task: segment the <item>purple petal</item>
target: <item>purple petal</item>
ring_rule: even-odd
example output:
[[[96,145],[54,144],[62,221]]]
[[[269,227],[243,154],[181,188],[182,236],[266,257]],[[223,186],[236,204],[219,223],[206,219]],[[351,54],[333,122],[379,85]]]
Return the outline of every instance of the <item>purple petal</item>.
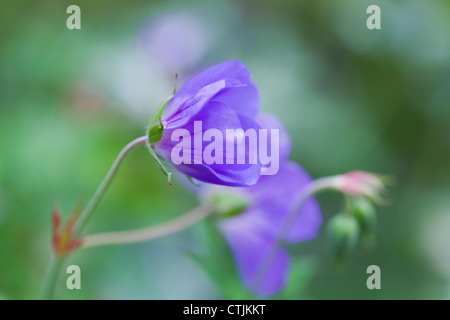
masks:
[[[262,263],[265,263],[268,253],[271,249],[274,237],[273,238],[272,227],[266,220],[262,219],[262,215],[257,211],[248,210],[241,215],[234,218],[229,218],[221,221],[219,226],[229,244],[237,264],[240,276],[245,286],[249,288],[259,296],[268,296],[276,294],[285,286],[289,272],[290,266],[290,260],[287,251],[281,248],[276,255],[263,278],[257,284],[257,279],[260,275]]]
[[[282,162],[288,159],[291,152],[292,146],[290,136],[286,128],[282,122],[275,116],[271,114],[265,113],[259,113],[256,118],[256,122],[262,127],[260,128],[269,129],[279,129],[279,161]],[[268,146],[267,150],[270,150],[271,141],[270,139],[271,135],[269,133]]]
[[[164,117],[169,117],[189,101],[191,97],[196,96],[198,91],[207,86],[225,79],[232,80],[241,85],[235,87],[227,86],[222,88],[215,93],[214,101],[220,102],[232,108],[239,114],[250,117],[254,117],[257,113],[259,109],[259,103],[258,92],[255,86],[250,80],[250,73],[246,66],[239,61],[235,60],[216,65],[200,73],[189,80],[180,88],[168,104],[164,113]],[[190,114],[194,114],[194,109]],[[212,98],[212,94],[209,96]]]
[[[244,158],[244,164],[237,164],[238,152],[234,149],[232,157],[226,145],[226,129],[241,129],[245,131],[252,128],[257,132],[259,125],[252,120],[242,116],[238,116],[234,110],[218,102],[208,102],[190,122],[185,124],[183,129],[187,130],[191,136],[187,135],[182,139],[190,139],[190,144],[191,164],[173,164],[175,168],[188,175],[194,178],[205,182],[223,185],[234,186],[246,186],[255,184],[259,179],[261,168],[261,164],[250,164],[249,160],[251,152],[247,140]],[[204,143],[202,137],[207,129],[217,129],[223,138],[222,149],[222,153],[217,153],[217,156],[222,159],[222,163],[205,164],[205,159],[200,157],[204,154],[205,148],[212,142],[206,141]],[[156,152],[162,156],[171,160],[171,152],[180,141],[171,141],[171,136],[175,129],[165,129],[161,140],[154,145]],[[194,142],[198,137],[201,142],[201,149],[196,146]],[[195,127],[195,121],[201,121],[201,130]],[[231,164],[226,163],[227,158],[232,160]],[[195,152],[197,148],[202,152]],[[193,163],[195,159],[199,163]]]
[[[256,166],[256,165],[248,167],[247,169],[237,171],[235,170],[222,171],[218,170],[213,170],[210,166],[203,164],[181,164],[175,166],[178,170],[191,177],[198,180],[209,183],[213,184],[237,187],[241,186],[247,186],[254,185],[258,180],[260,173],[260,167]]]
[[[176,108],[172,108],[172,113],[169,107],[173,105],[173,98],[167,106],[162,116],[162,117],[166,123],[166,129],[179,128],[199,117],[196,115],[209,103],[213,103],[212,98],[218,93],[224,89],[238,88],[244,85],[236,79],[222,79],[222,80],[211,83],[203,87],[197,91],[192,96],[188,97],[180,104]]]
[[[253,201],[255,208],[259,209],[266,220],[270,222],[273,227],[275,232],[280,229],[286,217],[289,213],[298,195],[305,186],[309,184],[312,180],[308,173],[297,164],[293,162],[284,162],[276,175],[268,176],[261,176],[257,184],[244,189],[242,189]],[[315,237],[319,231],[322,221],[322,215],[319,205],[315,199],[311,197],[305,203],[299,211],[296,220],[290,228],[290,232],[285,240],[289,242],[296,242],[309,240]]]
[[[223,90],[214,97],[213,101],[217,101],[225,104],[229,106],[235,110],[239,114],[248,117],[255,117],[258,112],[259,108],[259,94],[257,89],[255,85],[248,79],[239,79],[245,86],[236,87],[232,88],[227,88]]]
[[[232,129],[241,128],[241,124],[238,116],[232,109],[222,104],[216,103],[207,103],[195,117],[189,118],[182,128],[189,132],[191,140],[192,155],[194,146],[193,143],[195,135],[202,134],[208,129],[212,128],[220,130],[224,135],[227,128]],[[172,150],[178,143],[178,141],[171,141],[171,137],[174,131],[180,128],[179,126],[173,126],[173,122],[169,122],[163,132],[161,140],[154,145],[158,154],[170,159]],[[202,132],[194,132],[194,121],[202,121]],[[175,119],[174,122],[179,121]]]

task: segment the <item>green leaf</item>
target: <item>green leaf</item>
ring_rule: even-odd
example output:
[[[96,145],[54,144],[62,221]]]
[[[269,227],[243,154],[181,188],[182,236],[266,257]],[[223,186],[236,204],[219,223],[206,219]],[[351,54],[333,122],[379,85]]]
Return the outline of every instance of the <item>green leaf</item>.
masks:
[[[188,253],[188,255],[197,265],[203,269],[208,276],[217,287],[222,295],[226,299],[252,299],[251,295],[242,285],[235,263],[232,253],[227,243],[218,229],[212,220],[207,220],[202,226],[203,228],[201,234],[197,233],[199,242],[205,245],[201,253]]]
[[[291,266],[291,270],[286,287],[282,292],[275,297],[275,299],[287,300],[288,299],[300,299],[305,298],[304,292],[307,286],[312,279],[315,274],[316,267],[311,259],[302,257],[303,258],[297,258],[292,260]]]

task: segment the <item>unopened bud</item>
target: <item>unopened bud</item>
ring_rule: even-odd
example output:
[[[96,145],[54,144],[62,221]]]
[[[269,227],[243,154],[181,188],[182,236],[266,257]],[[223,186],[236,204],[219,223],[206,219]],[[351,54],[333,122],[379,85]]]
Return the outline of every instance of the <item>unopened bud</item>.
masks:
[[[77,210],[74,210],[74,212],[71,216],[66,226],[63,226],[62,222],[60,209],[56,206],[54,206],[52,217],[53,233],[52,239],[54,251],[57,255],[61,256],[70,252],[78,248],[82,244],[83,240],[80,238],[73,238],[74,231],[74,227],[78,216],[77,214]]]
[[[335,256],[337,265],[340,268],[344,267],[348,259],[349,255],[354,248],[357,242],[359,234],[359,226],[358,222],[355,217],[347,214],[339,213],[329,221],[328,229],[332,250]]]
[[[361,233],[363,241],[367,245],[373,245],[375,241],[376,217],[376,213],[373,204],[367,199],[363,197],[358,197],[353,199],[353,203],[352,212],[358,221],[361,229]]]
[[[387,176],[385,176],[363,171],[353,171],[337,176],[336,183],[337,181],[337,188],[346,194],[353,196],[365,196],[377,201],[381,201],[381,195],[385,190],[386,183],[388,183],[391,179]]]

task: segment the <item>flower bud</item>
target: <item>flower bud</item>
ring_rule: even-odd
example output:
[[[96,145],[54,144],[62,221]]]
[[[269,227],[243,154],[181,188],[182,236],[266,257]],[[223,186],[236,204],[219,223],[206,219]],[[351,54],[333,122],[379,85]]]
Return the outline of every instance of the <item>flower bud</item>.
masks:
[[[358,197],[353,199],[352,212],[355,217],[360,225],[362,238],[366,245],[373,245],[375,241],[376,217],[376,213],[374,207],[371,202],[367,199],[363,197]]]
[[[339,213],[329,221],[328,229],[331,246],[336,259],[337,266],[340,268],[344,267],[348,259],[350,253],[354,248],[357,242],[359,234],[359,226],[358,222],[356,218],[352,216],[347,214]]]
[[[346,194],[354,196],[366,196],[374,200],[381,200],[381,194],[385,189],[385,184],[390,181],[389,177],[375,174],[369,172],[361,171],[352,171],[345,174],[338,176],[336,180],[337,184],[337,188]]]
[[[61,213],[60,209],[55,205],[53,211],[52,215],[53,235],[52,239],[54,251],[59,257],[70,252],[76,249],[82,245],[84,239],[78,238],[74,238],[75,226],[76,221],[78,216],[76,212],[73,212],[66,226],[63,226],[62,222]]]

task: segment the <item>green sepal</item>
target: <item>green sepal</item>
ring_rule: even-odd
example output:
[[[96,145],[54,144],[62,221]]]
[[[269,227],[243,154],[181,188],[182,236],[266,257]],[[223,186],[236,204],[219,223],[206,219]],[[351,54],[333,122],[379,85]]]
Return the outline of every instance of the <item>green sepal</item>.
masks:
[[[200,187],[200,185],[195,182],[191,176],[185,175],[185,176],[190,183],[196,187]]]
[[[167,176],[169,185],[172,185],[171,178],[173,173],[166,169],[166,168],[159,157],[150,145],[148,145],[148,148],[149,152],[155,161],[160,170],[164,173],[163,174]]]
[[[236,193],[230,193],[222,193],[214,195],[212,201],[214,213],[221,218],[226,217],[232,217],[238,215],[248,208],[250,204],[249,201],[242,196]]]
[[[165,127],[161,124],[163,123],[158,123],[149,129],[148,136],[148,140],[150,144],[152,144],[156,143],[161,140],[163,134],[164,128]]]
[[[159,121],[160,117],[161,117],[163,112],[164,112],[165,108],[170,100],[172,99],[173,95],[171,95],[163,101],[159,106],[156,111],[153,115],[150,121],[150,128],[155,122]]]

